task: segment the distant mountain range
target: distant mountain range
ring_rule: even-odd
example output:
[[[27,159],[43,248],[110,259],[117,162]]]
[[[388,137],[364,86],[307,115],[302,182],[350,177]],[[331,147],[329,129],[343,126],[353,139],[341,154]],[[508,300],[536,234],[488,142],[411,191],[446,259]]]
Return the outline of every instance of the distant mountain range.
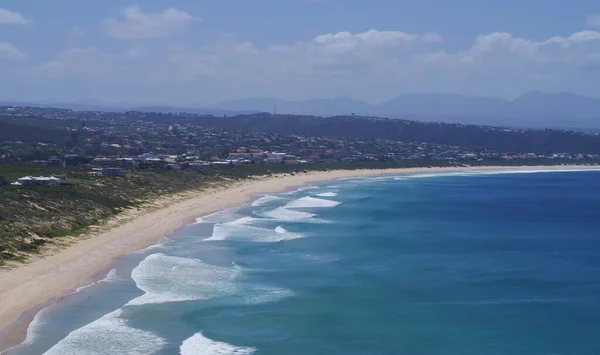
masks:
[[[375,116],[410,119],[422,121],[455,122],[471,124],[495,125],[538,128],[542,127],[561,128],[600,128],[600,99],[569,93],[551,93],[536,91],[530,91],[513,100],[482,96],[469,96],[441,93],[405,94],[380,104],[374,104],[346,97],[331,99],[316,99],[300,101],[289,101],[273,98],[255,98],[226,101],[211,107],[199,108],[164,106],[140,106],[112,105],[97,103],[90,104],[74,103],[55,103],[43,105],[78,110],[92,110],[118,112],[131,111],[171,113],[180,112],[221,116],[228,116],[260,112],[323,116],[348,115],[353,114],[367,116]],[[0,104],[25,104],[0,102]]]
[[[600,127],[600,99],[569,93],[548,93],[537,91],[530,91],[513,100],[507,100],[495,97],[477,96],[466,96],[455,94],[436,93],[426,94],[405,94],[383,103],[374,105],[347,97],[299,101],[288,101],[270,98],[261,98],[227,101],[216,106],[220,109],[238,110],[242,109],[271,112],[276,108],[278,113],[307,114],[323,116],[346,115],[350,114],[412,119],[424,121],[435,121],[527,127]]]

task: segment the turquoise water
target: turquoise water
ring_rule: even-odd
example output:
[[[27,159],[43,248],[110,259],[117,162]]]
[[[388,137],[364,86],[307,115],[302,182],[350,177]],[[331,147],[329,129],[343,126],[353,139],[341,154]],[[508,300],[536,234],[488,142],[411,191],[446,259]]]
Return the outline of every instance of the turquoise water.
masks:
[[[532,355],[600,354],[600,172],[532,172],[515,174],[495,173],[431,174],[377,178],[348,179],[311,186],[280,195],[264,196],[248,205],[209,216],[169,237],[164,244],[127,256],[101,282],[77,292],[39,314],[30,328],[27,342],[11,354],[368,354]]]

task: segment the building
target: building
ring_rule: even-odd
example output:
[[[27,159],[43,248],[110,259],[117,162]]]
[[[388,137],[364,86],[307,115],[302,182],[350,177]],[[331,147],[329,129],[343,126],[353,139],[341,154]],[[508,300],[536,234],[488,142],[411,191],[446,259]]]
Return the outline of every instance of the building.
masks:
[[[116,168],[108,167],[106,168],[102,168],[102,174],[103,176],[112,177],[121,177],[125,175],[125,173],[123,169],[121,168]]]
[[[25,177],[19,178],[15,184],[16,185],[24,185],[22,186],[31,185],[43,185],[56,186],[60,185],[60,179],[55,177],[35,177],[27,176]]]
[[[90,159],[87,158],[79,155],[70,154],[66,154],[68,155],[65,155],[65,166],[67,167],[71,167],[89,163]]]
[[[283,163],[285,158],[287,154],[285,153],[280,153],[270,152],[265,154],[266,159],[265,160],[266,163]]]
[[[47,159],[47,163],[45,163],[49,166],[57,167],[62,165],[62,163],[60,159],[56,156],[52,156]]]
[[[99,157],[92,160],[91,164],[98,167],[108,168],[111,167],[116,167],[117,165],[117,160],[115,159],[105,158]]]

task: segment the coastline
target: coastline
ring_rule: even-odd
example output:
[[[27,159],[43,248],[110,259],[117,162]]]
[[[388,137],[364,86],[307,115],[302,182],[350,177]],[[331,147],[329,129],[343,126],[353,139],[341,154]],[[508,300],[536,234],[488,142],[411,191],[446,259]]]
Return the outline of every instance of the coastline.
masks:
[[[406,169],[362,170],[341,170],[269,177],[260,177],[232,183],[224,187],[214,187],[199,191],[192,191],[174,196],[162,197],[140,210],[128,211],[102,228],[108,227],[111,229],[91,234],[76,243],[53,254],[11,270],[0,271],[0,353],[7,348],[18,344],[25,338],[28,325],[39,310],[53,303],[53,299],[69,293],[83,284],[88,283],[101,272],[108,269],[118,257],[146,248],[159,242],[163,238],[186,224],[194,222],[197,218],[246,203],[259,194],[282,192],[290,188],[314,182],[354,177],[402,174],[436,173],[468,171],[504,170],[508,171],[529,170],[543,171],[562,170],[599,170],[599,166],[525,166],[519,167],[410,168]]]

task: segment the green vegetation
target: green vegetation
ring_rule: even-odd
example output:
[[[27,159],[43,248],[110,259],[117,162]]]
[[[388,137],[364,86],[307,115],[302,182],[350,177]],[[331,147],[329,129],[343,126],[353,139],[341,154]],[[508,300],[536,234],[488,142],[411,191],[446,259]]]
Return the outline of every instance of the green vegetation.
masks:
[[[526,130],[470,125],[439,123],[432,123],[394,119],[353,117],[355,116],[321,117],[288,115],[284,116],[275,116],[267,114],[257,114],[225,118],[209,117],[179,118],[185,122],[189,121],[202,126],[230,130],[240,130],[254,132],[265,132],[289,135],[341,137],[347,137],[364,140],[379,139],[408,142],[424,142],[463,147],[469,149],[488,149],[501,152],[532,153],[546,154],[559,152],[566,153],[584,153],[595,154],[600,153],[600,136],[569,131],[547,130]],[[151,114],[144,118],[154,122],[169,122],[174,117],[164,114]]]
[[[59,186],[23,186],[5,185],[0,187],[0,266],[9,260],[23,260],[29,253],[38,251],[40,247],[68,235],[78,234],[91,225],[96,224],[128,208],[136,206],[157,196],[201,187],[214,178],[193,172],[175,172],[129,171],[126,178],[108,178],[92,175],[86,171],[51,169],[34,165],[14,163],[15,164],[0,164],[0,176],[5,176],[11,181],[25,175],[50,175],[58,173],[67,174],[68,178]]]
[[[0,141],[12,141],[35,142],[40,142],[60,144],[65,142],[68,136],[67,131],[56,129],[56,127],[43,127],[25,124],[25,122],[0,120]]]

